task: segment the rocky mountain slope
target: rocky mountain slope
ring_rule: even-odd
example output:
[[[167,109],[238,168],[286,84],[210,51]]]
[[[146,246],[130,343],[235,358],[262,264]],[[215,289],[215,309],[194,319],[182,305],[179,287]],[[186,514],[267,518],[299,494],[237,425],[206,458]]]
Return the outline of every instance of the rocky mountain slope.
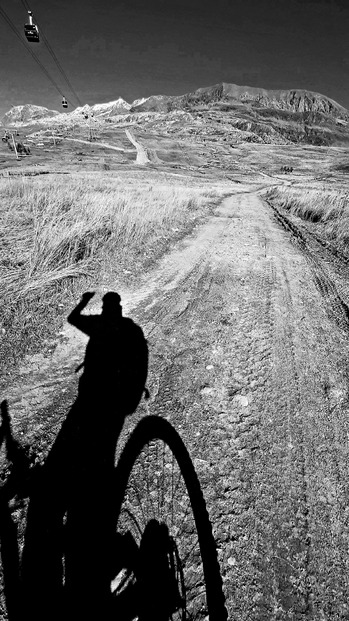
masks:
[[[60,113],[54,110],[50,110],[45,107],[28,104],[13,107],[10,111],[6,113],[2,119],[2,123],[5,127],[8,126],[20,124],[36,123],[41,120],[46,120],[49,118],[59,115]]]
[[[5,115],[2,121],[4,126],[39,123],[63,131],[70,131],[75,125],[91,124],[91,119],[96,127],[109,123],[117,127],[126,125],[138,127],[154,134],[160,132],[167,135],[190,136],[195,139],[208,139],[228,141],[232,144],[239,142],[248,142],[280,144],[299,143],[319,145],[342,144],[349,144],[349,111],[333,100],[321,94],[306,90],[271,90],[225,83],[198,89],[194,92],[179,96],[158,95],[136,100],[130,104],[120,97],[114,101],[91,106],[87,105],[63,114],[35,106],[18,106]]]
[[[150,97],[141,103],[132,106],[131,111],[155,111],[159,112],[185,108],[215,102],[243,102],[246,106],[250,105],[256,108],[269,108],[277,110],[286,110],[292,112],[300,112],[323,113],[334,117],[349,119],[349,111],[333,100],[321,94],[305,90],[271,90],[225,83],[221,83],[210,87],[198,89],[192,93],[177,97],[161,96]]]

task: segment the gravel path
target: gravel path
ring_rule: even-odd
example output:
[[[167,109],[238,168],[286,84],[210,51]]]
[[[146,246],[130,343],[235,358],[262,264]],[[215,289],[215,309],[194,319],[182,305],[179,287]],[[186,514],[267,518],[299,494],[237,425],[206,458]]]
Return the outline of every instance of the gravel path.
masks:
[[[93,143],[91,143],[91,141],[81,139],[66,137],[63,139],[67,140],[80,143],[86,144],[90,146],[92,144],[96,146],[100,146],[108,149],[125,152],[124,148],[111,145],[107,143],[97,141],[93,141]]]
[[[347,320],[342,308],[339,321],[338,299],[321,286],[315,274],[328,275],[331,258],[322,256],[304,233],[300,244],[297,225],[286,226],[258,193],[243,191],[225,200],[210,219],[170,253],[153,273],[147,275],[137,291],[120,291],[125,312],[141,325],[150,344],[150,402],[131,418],[131,428],[146,411],[167,417],[180,433],[192,457],[201,482],[216,538],[230,620],[240,621],[254,620],[349,619],[348,596],[348,433],[348,341]],[[15,427],[31,415],[31,427],[44,436],[59,424],[59,417],[39,418],[35,411],[49,404],[58,382],[63,388],[72,377],[72,363],[81,359],[85,341],[66,328],[63,339],[50,361],[39,357],[24,365],[18,383],[8,388],[8,397]],[[345,274],[335,290],[343,291]]]
[[[256,194],[241,194],[225,201],[211,224],[213,234],[209,244],[192,243],[184,254],[186,268],[182,280],[169,292],[163,291],[147,313],[140,307],[134,311],[141,323],[147,324],[152,362],[151,411],[167,417],[179,430],[192,456],[201,480],[218,544],[230,619],[322,619],[347,618],[348,583],[347,579],[348,503],[347,481],[348,419],[346,364],[348,349],[346,331],[342,323],[337,326],[328,310],[331,298],[321,296],[307,252],[292,242],[293,236],[281,229],[268,206]]]
[[[143,165],[144,165],[150,162],[147,152],[147,151],[143,146],[143,145],[136,141],[135,137],[134,136],[131,131],[126,129],[125,132],[127,137],[131,143],[135,146],[137,153],[136,160],[136,164]]]

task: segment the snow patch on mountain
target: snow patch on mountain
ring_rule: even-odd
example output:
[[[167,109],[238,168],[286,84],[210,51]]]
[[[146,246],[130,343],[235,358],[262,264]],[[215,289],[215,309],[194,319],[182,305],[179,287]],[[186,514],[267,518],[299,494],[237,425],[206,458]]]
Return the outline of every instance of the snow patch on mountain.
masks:
[[[17,126],[25,125],[32,122],[36,122],[60,115],[58,111],[46,109],[45,107],[29,104],[14,106],[6,113],[2,119],[2,124],[5,126],[19,125]]]
[[[146,102],[149,98],[150,97],[144,97],[142,98],[141,98],[134,100],[130,106],[131,108],[141,105]]]

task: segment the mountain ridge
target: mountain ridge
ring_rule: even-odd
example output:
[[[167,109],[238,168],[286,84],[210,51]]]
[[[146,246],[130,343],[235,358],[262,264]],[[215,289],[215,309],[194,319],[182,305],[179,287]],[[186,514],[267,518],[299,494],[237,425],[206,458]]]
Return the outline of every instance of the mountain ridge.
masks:
[[[91,139],[92,133],[96,134],[104,128],[108,131],[131,126],[150,136],[162,135],[175,136],[203,142],[207,140],[227,142],[232,145],[242,142],[251,142],[269,144],[308,144],[323,146],[349,144],[349,111],[329,97],[304,89],[266,89],[223,82],[212,86],[200,88],[193,92],[178,96],[158,95],[137,99],[130,104],[121,97],[109,102],[82,106],[63,114],[46,108],[28,105],[12,108],[3,119],[3,127],[41,125],[51,131],[57,130],[64,133],[74,132],[78,127]]]
[[[38,121],[60,115],[58,111],[54,110],[50,110],[45,107],[32,104],[23,104],[25,105],[14,106],[11,110],[7,112],[1,120],[3,125],[12,125],[33,123]]]
[[[79,107],[68,113],[63,114],[55,110],[50,110],[44,107],[28,104],[14,107],[3,116],[2,125],[34,122],[58,115],[66,117],[70,115],[107,116],[143,112],[160,112],[164,113],[206,104],[234,101],[257,108],[267,108],[292,112],[302,112],[319,113],[340,119],[349,120],[349,111],[343,106],[332,99],[319,93],[305,89],[267,89],[256,87],[242,86],[231,83],[222,82],[212,86],[199,88],[192,92],[177,96],[163,95],[156,95],[137,99],[130,103],[120,97],[110,102]]]
[[[174,109],[202,103],[207,103],[228,100],[234,100],[242,102],[250,101],[261,106],[287,110],[295,112],[320,112],[341,118],[349,119],[349,111],[343,106],[332,99],[319,93],[305,89],[267,89],[255,87],[241,86],[235,84],[223,82],[212,86],[199,88],[190,93],[179,96],[158,95],[147,98],[143,103],[131,107],[131,111],[170,111]]]

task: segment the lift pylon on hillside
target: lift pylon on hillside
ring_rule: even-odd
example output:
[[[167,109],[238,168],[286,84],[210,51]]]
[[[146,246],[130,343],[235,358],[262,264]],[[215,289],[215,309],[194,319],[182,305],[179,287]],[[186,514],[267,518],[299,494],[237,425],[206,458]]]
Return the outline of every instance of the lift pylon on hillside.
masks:
[[[25,157],[30,155],[30,149],[28,145],[23,144],[23,142],[16,142],[15,137],[15,133],[5,130],[5,134],[2,138],[2,141],[6,143],[10,151],[14,151],[17,160],[21,160],[21,157]]]
[[[14,138],[14,134],[13,133],[11,134],[14,150],[16,155],[16,159],[18,160],[20,159],[19,156],[17,149],[16,143]]]

